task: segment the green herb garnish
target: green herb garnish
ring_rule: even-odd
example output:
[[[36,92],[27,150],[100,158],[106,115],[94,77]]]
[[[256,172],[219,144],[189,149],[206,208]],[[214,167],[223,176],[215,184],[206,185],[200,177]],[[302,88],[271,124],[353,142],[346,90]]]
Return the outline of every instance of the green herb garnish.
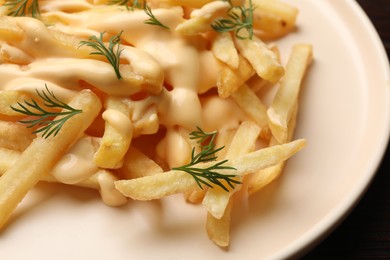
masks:
[[[201,151],[197,154],[195,154],[195,148],[192,149],[191,158],[191,162],[185,165],[178,167],[171,168],[175,170],[183,171],[189,174],[193,177],[200,188],[203,189],[202,184],[207,186],[213,188],[212,184],[219,186],[223,189],[228,192],[229,191],[223,182],[225,182],[231,187],[229,188],[234,188],[234,184],[240,184],[241,182],[234,179],[238,175],[230,174],[222,174],[217,171],[224,170],[237,170],[233,167],[227,166],[225,165],[228,160],[223,160],[205,168],[200,168],[196,166],[200,163],[205,163],[213,161],[217,159],[216,153],[224,148],[224,146],[217,148],[215,148],[214,140],[216,136],[217,132],[204,132],[199,126],[196,131],[190,133],[190,139],[198,139],[198,143],[200,144]]]
[[[82,110],[75,109],[71,107],[56,97],[53,92],[48,89],[47,85],[45,85],[46,91],[43,89],[40,93],[37,89],[36,91],[38,95],[43,101],[43,106],[39,105],[37,101],[33,99],[30,101],[24,101],[24,104],[18,102],[19,108],[11,106],[11,109],[22,114],[29,116],[38,117],[35,119],[29,119],[18,121],[29,126],[26,127],[31,128],[37,126],[39,127],[32,133],[42,133],[42,137],[47,138],[52,135],[56,136],[68,119],[69,119],[73,116],[82,112]],[[53,109],[61,109],[61,112],[52,112]],[[58,116],[62,116],[59,119],[53,119]]]
[[[152,12],[152,11],[148,4],[145,1],[144,6],[144,10],[145,12],[150,18],[144,21],[145,24],[154,25],[156,25],[166,29],[169,29],[169,27],[163,24],[156,18]]]
[[[8,11],[7,15],[14,16],[26,16],[30,14],[33,17],[37,17],[40,15],[39,6],[38,0],[32,0],[34,1],[26,0],[10,0],[12,1],[7,1],[2,5],[7,7]]]
[[[122,77],[119,70],[120,60],[120,55],[123,49],[120,49],[120,39],[122,32],[117,35],[112,36],[109,40],[108,47],[103,41],[103,36],[105,32],[101,32],[99,38],[95,36],[91,36],[88,41],[81,41],[80,43],[80,47],[84,45],[91,47],[96,50],[95,52],[91,52],[90,55],[100,55],[105,56],[114,69],[116,75],[118,79],[122,79]],[[114,50],[115,46],[117,48]]]
[[[215,31],[220,32],[229,32],[233,31],[236,37],[240,39],[252,39],[253,35],[253,12],[254,8],[252,4],[252,0],[249,0],[249,7],[247,8],[244,6],[233,6],[229,9],[228,16],[230,18],[221,18],[214,21],[211,26]],[[246,33],[243,32],[244,29]]]

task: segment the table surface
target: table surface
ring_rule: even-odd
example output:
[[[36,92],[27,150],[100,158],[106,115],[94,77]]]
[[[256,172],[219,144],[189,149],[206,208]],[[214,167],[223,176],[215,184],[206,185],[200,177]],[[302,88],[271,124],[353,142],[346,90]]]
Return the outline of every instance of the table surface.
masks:
[[[390,165],[390,147],[388,147],[381,164],[371,185],[359,203],[343,222],[326,238],[308,254],[302,258],[303,260],[324,259],[390,259],[390,170],[388,170]],[[390,0],[357,0],[372,22],[377,30],[386,49],[388,57],[390,57]]]

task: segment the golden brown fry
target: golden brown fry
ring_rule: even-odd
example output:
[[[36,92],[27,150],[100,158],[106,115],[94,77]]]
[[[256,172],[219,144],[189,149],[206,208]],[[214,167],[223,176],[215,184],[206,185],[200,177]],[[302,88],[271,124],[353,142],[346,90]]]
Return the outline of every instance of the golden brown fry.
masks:
[[[1,91],[0,92],[0,115],[11,117],[20,118],[20,113],[17,112],[11,109],[11,106],[17,107],[17,102],[22,102],[30,97],[27,95],[18,91],[12,90],[3,90]]]
[[[252,65],[258,76],[273,83],[275,83],[280,80],[284,73],[284,69],[275,53],[267,47],[265,43],[255,36],[253,36],[253,39],[238,39],[235,41],[237,47],[240,52]]]
[[[120,192],[126,196],[136,200],[150,200],[159,199],[165,196],[188,191],[190,189],[195,189],[197,185],[193,177],[189,174],[182,171],[173,170],[171,171],[165,172],[130,180],[120,180],[115,182],[115,186]],[[283,161],[288,159],[304,147],[306,142],[304,139],[299,139],[289,143],[262,149],[238,157],[229,161],[227,165],[237,168],[233,173],[239,176],[258,171],[265,168],[270,167]],[[219,172],[222,174],[232,174],[232,169]],[[211,164],[200,164],[198,168],[204,168]],[[218,162],[218,161],[210,163],[214,164]]]
[[[219,219],[216,218],[209,213],[207,213],[206,226],[206,230],[209,237],[213,242],[219,246],[223,247],[227,247],[229,245],[230,237],[230,232],[231,214],[233,202],[233,200],[229,200],[229,202],[226,208],[224,215]]]
[[[248,179],[247,186],[248,194],[251,195],[255,193],[270,183],[274,180],[279,176],[280,176],[284,168],[287,161],[284,161],[274,166],[261,170],[250,175]],[[297,102],[293,109],[293,113],[288,124],[288,136],[286,141],[288,142],[293,139],[296,123],[297,117],[298,105]],[[279,144],[277,140],[273,136],[270,141],[269,146],[271,146]]]
[[[256,8],[254,9],[253,16],[253,26],[255,30],[260,30],[260,38],[267,40],[276,39],[284,36],[293,30],[294,30],[296,24],[296,20],[298,13],[298,9],[286,3],[279,0],[253,0],[253,4]]]
[[[163,169],[153,160],[136,148],[131,145],[129,149],[125,156],[123,165],[118,171],[122,179],[130,179],[142,177],[154,174],[162,173]]]
[[[233,194],[239,190],[242,185],[237,185],[233,191],[227,192],[218,187],[214,187],[213,189],[209,189],[202,203],[208,210],[206,222],[206,229],[210,239],[220,246],[225,247],[229,245],[230,235],[230,223],[233,200],[232,198]],[[245,121],[239,127],[231,143],[226,156],[227,159],[232,159],[247,153],[254,149],[254,145],[260,133],[260,129],[256,124],[249,121]],[[241,182],[244,178],[240,178]]]
[[[191,189],[195,189],[197,185],[195,181],[192,176],[184,172],[172,170],[172,171],[165,172],[151,175],[135,179],[127,180],[120,180],[115,182],[115,186],[120,192],[126,196],[136,200],[150,200],[159,199],[163,197],[178,193],[183,193]]]
[[[10,18],[6,16],[1,16],[0,14],[0,40],[7,41],[18,41],[22,39],[23,37],[23,30],[19,27],[15,21]]]
[[[226,64],[233,69],[238,69],[239,67],[239,57],[238,52],[234,44],[233,38],[231,34],[229,32],[226,32],[222,33],[218,33],[213,40],[211,48],[213,55],[218,59]]]
[[[120,168],[123,163],[123,159],[131,143],[133,132],[133,124],[130,119],[130,108],[121,98],[111,97],[107,97],[105,105],[106,109],[102,116],[105,121],[105,130],[99,148],[94,157],[94,162],[101,168],[111,169]]]
[[[81,92],[71,101],[69,105],[77,109],[82,109],[83,113],[78,114],[69,119],[58,134],[45,139],[37,137],[27,149],[22,153],[21,157],[12,167],[8,169],[0,179],[0,228],[4,225],[18,204],[43,176],[48,173],[50,169],[54,164],[69,147],[73,143],[75,139],[81,135],[92,122],[100,110],[101,106],[99,98],[90,91],[86,90]]]
[[[253,68],[246,58],[239,54],[238,59],[239,57],[239,64],[237,69],[232,68],[226,65],[222,67],[221,71],[220,71],[218,76],[217,83],[218,93],[221,98],[226,98],[230,96],[240,87],[251,77],[256,73]]]
[[[195,35],[212,31],[213,30],[211,26],[212,23],[215,19],[227,14],[228,10],[229,10],[230,6],[228,2],[218,1],[213,1],[192,12],[190,19],[186,20],[180,24],[176,27],[176,31],[184,35]]]
[[[12,150],[21,151],[25,150],[30,144],[35,136],[32,132],[32,130],[18,123],[4,121],[0,121],[0,148],[7,148]]]
[[[218,134],[216,140],[216,147],[220,147],[224,146],[224,149],[220,150],[217,155],[219,159],[225,158],[230,148],[230,146],[232,142],[237,131],[237,129],[225,129],[223,130],[218,132]]]
[[[265,139],[269,139],[270,135],[269,128],[267,122],[267,113],[266,115],[267,108],[262,101],[251,88],[244,83],[237,91],[232,94],[232,97],[237,104],[241,107],[246,114],[256,122],[261,129],[261,137]]]
[[[0,176],[1,176],[20,158],[21,153],[22,152],[13,150],[6,148],[0,148]]]
[[[260,128],[256,124],[249,121],[244,121],[240,126],[234,136],[227,153],[226,159],[231,160],[239,156],[246,154],[254,149],[254,146],[258,137],[260,133]],[[216,187],[208,190],[205,197],[201,203],[207,208],[208,212],[216,218],[219,219],[223,216],[224,213],[232,194],[238,189],[240,185],[237,185],[233,191],[227,192],[220,187]]]
[[[286,74],[282,80],[279,88],[270,106],[267,111],[267,118],[269,126],[273,135],[279,143],[283,143],[287,140],[288,130],[288,123],[293,112],[294,107],[297,102],[303,79],[307,69],[312,59],[312,45],[299,44],[294,46],[286,67]]]

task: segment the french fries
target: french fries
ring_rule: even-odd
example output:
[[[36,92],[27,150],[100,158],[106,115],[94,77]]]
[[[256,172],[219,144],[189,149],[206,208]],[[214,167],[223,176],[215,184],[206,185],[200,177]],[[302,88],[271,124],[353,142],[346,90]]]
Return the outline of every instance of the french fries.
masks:
[[[116,98],[108,98],[105,105],[106,109],[102,116],[105,121],[105,131],[101,141],[100,146],[94,157],[94,162],[101,168],[111,169],[120,168],[123,163],[123,159],[131,143],[133,131],[133,125],[129,117],[130,113],[130,107],[123,101]]]
[[[217,83],[218,93],[220,97],[225,98],[229,97],[249,79],[256,73],[253,68],[247,60],[240,54],[238,54],[238,67],[239,68],[235,69],[228,65],[224,65],[221,70],[218,76]]]
[[[100,192],[102,200],[106,205],[113,206],[120,206],[126,203],[127,199],[120,192],[115,189],[114,184],[115,181],[118,180],[115,174],[107,170],[98,170],[97,172],[79,182],[71,185],[77,185],[75,186],[86,188],[98,190]],[[9,169],[19,160],[21,156],[21,152],[16,151],[4,148],[0,148],[0,177]],[[50,172],[41,177],[40,181],[43,181],[51,183],[63,183],[56,179],[52,174],[52,172]]]
[[[110,206],[120,206],[131,200],[151,201],[177,195],[205,210],[205,228],[210,240],[220,247],[228,247],[230,242],[231,217],[237,203],[253,195],[282,174],[285,163],[307,145],[305,139],[294,139],[302,82],[313,57],[311,44],[294,44],[286,66],[282,61],[285,54],[273,40],[280,39],[296,29],[298,9],[281,0],[239,0],[225,1],[203,0],[124,1],[120,3],[105,0],[64,2],[55,0],[37,2],[38,9],[28,8],[22,10],[13,18],[11,6],[0,0],[0,229],[5,225],[15,209],[31,189],[40,181],[52,182],[92,189],[100,193],[101,201]]]

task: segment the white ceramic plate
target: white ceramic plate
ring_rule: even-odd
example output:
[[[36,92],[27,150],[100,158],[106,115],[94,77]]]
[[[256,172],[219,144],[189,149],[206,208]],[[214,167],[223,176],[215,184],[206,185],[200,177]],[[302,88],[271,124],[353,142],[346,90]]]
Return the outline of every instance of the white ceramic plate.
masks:
[[[287,37],[281,44],[283,51],[288,51],[292,44],[298,42],[312,43],[314,47],[315,61],[311,68],[302,93],[297,136],[307,138],[309,145],[289,162],[284,175],[250,200],[248,205],[235,212],[231,234],[231,246],[227,251],[217,247],[209,240],[205,231],[205,213],[202,207],[185,204],[180,196],[174,196],[160,202],[132,202],[122,208],[111,208],[103,205],[95,192],[76,188],[65,188],[59,185],[40,184],[30,193],[17,210],[8,225],[0,234],[0,259],[109,259],[174,260],[207,259],[280,259],[302,253],[332,229],[356,203],[369,184],[381,159],[388,142],[389,134],[390,107],[389,96],[389,65],[383,48],[373,27],[357,4],[351,0],[294,0],[290,2],[300,9],[297,32]]]

